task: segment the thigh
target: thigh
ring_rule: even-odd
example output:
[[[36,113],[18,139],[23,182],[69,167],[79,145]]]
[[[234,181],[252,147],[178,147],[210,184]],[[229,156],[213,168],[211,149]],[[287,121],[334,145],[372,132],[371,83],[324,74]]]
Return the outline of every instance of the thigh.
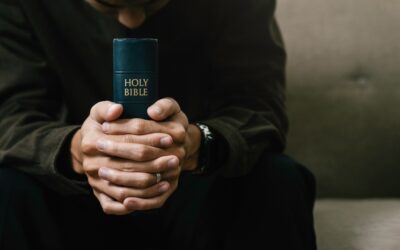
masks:
[[[217,179],[216,174],[204,176],[195,175],[183,173],[180,178],[178,189],[175,192],[168,200],[161,210],[161,219],[160,224],[162,229],[160,241],[160,249],[169,250],[179,250],[194,249],[195,240],[195,236],[198,232],[199,222],[202,221],[201,215],[202,216],[205,204],[209,197],[210,190]]]
[[[306,249],[315,249],[315,241],[312,212],[315,193],[315,185],[313,176],[307,169],[289,157],[279,154],[266,153],[248,175],[237,178],[224,178],[216,174],[209,176],[182,176],[181,186],[163,209],[163,240],[165,249],[230,249],[262,249],[291,249],[295,250]]]
[[[294,160],[282,154],[267,153],[263,156],[250,174],[241,178],[236,181],[234,193],[235,197],[232,206],[232,213],[227,231],[223,249],[257,248],[259,246],[263,249],[286,250],[309,250],[316,249],[315,244],[315,238],[313,222],[313,207],[315,196],[315,183],[313,175],[303,166]]]
[[[148,213],[137,213],[125,216],[112,216],[104,214],[96,198],[92,195],[60,195],[47,188],[30,176],[9,168],[0,168],[0,249],[18,249],[22,250],[29,249],[40,249],[47,250],[84,248],[93,249],[114,249],[128,245],[132,245],[132,249],[140,249],[144,246],[149,246],[148,242],[154,242],[153,237],[158,237],[153,233],[149,234],[147,229],[152,228],[150,225],[158,214]]]

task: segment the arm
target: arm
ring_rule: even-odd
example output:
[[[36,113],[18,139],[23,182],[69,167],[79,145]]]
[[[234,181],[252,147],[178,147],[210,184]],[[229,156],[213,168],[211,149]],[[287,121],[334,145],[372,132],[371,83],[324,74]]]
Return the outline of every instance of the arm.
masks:
[[[70,166],[69,159],[61,153],[63,148],[67,148],[72,135],[79,126],[67,125],[65,121],[65,108],[62,101],[62,93],[57,81],[57,77],[47,62],[39,44],[30,30],[29,24],[21,10],[16,6],[15,1],[6,4],[3,0],[0,4],[0,128],[0,167],[14,167],[24,172],[32,174],[42,180],[52,188],[62,193],[81,193],[86,191],[78,184],[84,184],[67,178],[59,171]]]
[[[287,128],[287,120],[284,108],[284,75],[285,53],[280,35],[273,14],[275,6],[275,1],[237,1],[226,3],[219,14],[222,18],[219,32],[213,43],[212,60],[214,75],[209,98],[209,107],[210,117],[201,122],[210,126],[222,137],[228,148],[228,156],[222,167],[222,174],[227,177],[239,176],[248,173],[262,154],[269,151],[281,152],[284,148]]]

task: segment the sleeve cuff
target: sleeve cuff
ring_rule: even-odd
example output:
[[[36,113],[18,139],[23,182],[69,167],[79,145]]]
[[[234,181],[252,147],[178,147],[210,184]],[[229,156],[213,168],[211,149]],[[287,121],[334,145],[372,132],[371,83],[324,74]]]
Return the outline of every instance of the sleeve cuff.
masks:
[[[72,137],[76,131],[81,127],[79,126],[68,126],[63,128],[55,129],[52,132],[53,136],[58,137],[57,142],[55,146],[55,150],[50,154],[49,158],[49,162],[46,166],[50,166],[50,171],[58,178],[49,178],[45,181],[55,189],[66,194],[88,194],[90,189],[87,182],[85,177],[78,174],[73,171],[72,168],[69,150],[70,144]]]
[[[221,149],[219,150],[225,151],[226,156],[224,161],[220,167],[220,169],[222,176],[229,178],[242,176],[248,173],[250,170],[247,163],[246,156],[246,151],[248,151],[248,147],[246,141],[235,127],[231,125],[229,121],[226,121],[221,118],[215,118],[207,120],[202,121],[200,122],[207,125],[211,128],[216,131],[219,136],[219,138],[225,141],[221,144],[226,148],[225,150]]]

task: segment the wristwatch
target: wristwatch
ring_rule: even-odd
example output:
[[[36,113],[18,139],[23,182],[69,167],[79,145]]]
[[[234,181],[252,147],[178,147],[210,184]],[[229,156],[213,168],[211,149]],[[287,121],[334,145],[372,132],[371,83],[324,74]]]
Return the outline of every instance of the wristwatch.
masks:
[[[212,151],[213,149],[213,144],[215,143],[215,139],[216,139],[215,135],[209,127],[205,124],[199,123],[195,123],[196,126],[200,129],[201,133],[201,142],[199,150],[198,166],[196,170],[193,171],[193,173],[198,174],[202,174],[206,172],[209,168],[211,164],[211,157],[213,153]]]

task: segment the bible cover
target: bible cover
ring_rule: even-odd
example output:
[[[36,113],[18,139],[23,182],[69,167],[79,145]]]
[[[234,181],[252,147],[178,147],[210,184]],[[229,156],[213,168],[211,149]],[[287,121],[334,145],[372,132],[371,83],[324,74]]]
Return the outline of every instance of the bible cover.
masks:
[[[143,39],[123,38],[123,39],[113,39],[113,94],[114,102],[122,104],[124,109],[122,118],[141,118],[148,119],[147,108],[157,100],[158,96],[158,40],[147,38]]]

